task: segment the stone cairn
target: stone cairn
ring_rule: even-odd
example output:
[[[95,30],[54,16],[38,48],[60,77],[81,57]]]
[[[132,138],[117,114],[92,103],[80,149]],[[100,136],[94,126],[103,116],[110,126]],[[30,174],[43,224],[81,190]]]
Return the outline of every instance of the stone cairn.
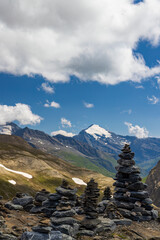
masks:
[[[101,200],[110,200],[111,198],[112,193],[110,187],[106,187],[104,191],[103,199]]]
[[[56,211],[52,214],[51,221],[51,225],[52,229],[56,231],[60,231],[62,233],[70,236],[73,237],[77,234],[79,227],[78,221],[73,217],[77,214],[76,213],[74,209],[76,202],[76,195],[77,189],[75,189],[71,188],[66,180],[63,180],[62,185],[56,189],[57,193],[62,196],[61,197],[61,198],[58,205],[57,204]]]
[[[82,235],[94,236],[95,232],[96,227],[100,222],[98,218],[97,205],[99,194],[98,184],[93,180],[95,179],[91,179],[87,184],[85,191],[83,206],[85,217],[82,221],[81,224],[81,228],[79,232]]]
[[[124,148],[121,151],[123,152],[119,154],[120,159],[116,162],[120,165],[116,166],[117,173],[115,178],[116,182],[114,183],[115,189],[114,198],[114,202],[120,213],[125,217],[135,221],[148,221],[157,217],[157,213],[153,208],[151,205],[152,201],[149,197],[147,190],[146,192],[147,185],[141,182],[142,178],[140,176],[140,170],[139,168],[135,166],[135,161],[133,160],[134,154],[131,150],[129,145],[125,144]]]

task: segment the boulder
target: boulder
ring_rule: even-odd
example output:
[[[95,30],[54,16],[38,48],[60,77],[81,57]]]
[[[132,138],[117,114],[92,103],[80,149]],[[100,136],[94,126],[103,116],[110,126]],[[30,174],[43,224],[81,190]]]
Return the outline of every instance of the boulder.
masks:
[[[11,210],[23,210],[23,207],[20,205],[16,205],[14,204],[10,201],[6,203],[5,206],[7,208]]]
[[[24,206],[30,204],[34,203],[33,202],[33,197],[29,196],[25,196],[22,198],[14,198],[12,201],[13,204],[18,205]]]

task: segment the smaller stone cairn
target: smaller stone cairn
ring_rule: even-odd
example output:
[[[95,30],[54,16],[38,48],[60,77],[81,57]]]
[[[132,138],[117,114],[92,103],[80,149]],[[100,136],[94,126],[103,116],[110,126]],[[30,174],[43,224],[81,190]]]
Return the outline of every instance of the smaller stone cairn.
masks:
[[[61,195],[61,198],[58,205],[57,204],[56,211],[52,214],[51,221],[51,226],[53,230],[58,231],[69,236],[73,237],[77,234],[79,227],[78,221],[73,217],[77,214],[76,213],[74,209],[76,202],[76,195],[77,189],[75,189],[71,188],[66,180],[63,180],[62,185],[56,189],[57,193]]]
[[[32,213],[43,213],[45,216],[50,218],[51,217],[53,212],[56,210],[56,206],[57,206],[59,201],[61,197],[61,195],[57,193],[50,193],[44,189],[41,190],[41,191],[36,194],[33,208],[29,211]]]
[[[104,191],[103,197],[101,202],[98,203],[98,213],[100,214],[104,214],[106,210],[107,206],[110,201],[112,193],[111,192],[110,187],[106,187]]]
[[[110,187],[106,187],[104,191],[103,199],[101,200],[110,200],[112,195],[112,193]]]
[[[116,166],[117,173],[115,178],[116,182],[114,183],[115,189],[114,198],[114,202],[119,211],[123,216],[132,220],[139,221],[148,221],[152,219],[156,219],[157,213],[153,208],[151,205],[152,201],[149,197],[149,195],[147,191],[146,192],[147,185],[141,182],[140,172],[139,168],[135,166],[135,161],[133,160],[134,154],[131,150],[129,145],[125,144],[124,148],[122,149],[122,153],[119,154],[120,159],[116,162],[120,165]]]
[[[93,180],[95,179],[91,179],[87,184],[85,191],[83,206],[85,217],[82,221],[81,224],[81,229],[79,233],[82,235],[94,236],[95,234],[95,230],[100,221],[98,218],[97,205],[99,194],[98,184]]]

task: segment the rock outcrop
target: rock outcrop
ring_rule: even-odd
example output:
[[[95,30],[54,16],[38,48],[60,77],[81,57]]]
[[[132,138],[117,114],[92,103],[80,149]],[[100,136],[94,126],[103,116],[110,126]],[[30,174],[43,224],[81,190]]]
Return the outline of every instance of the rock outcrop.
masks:
[[[160,160],[155,167],[151,170],[146,180],[146,184],[148,185],[147,189],[152,199],[154,204],[158,207],[160,207]]]

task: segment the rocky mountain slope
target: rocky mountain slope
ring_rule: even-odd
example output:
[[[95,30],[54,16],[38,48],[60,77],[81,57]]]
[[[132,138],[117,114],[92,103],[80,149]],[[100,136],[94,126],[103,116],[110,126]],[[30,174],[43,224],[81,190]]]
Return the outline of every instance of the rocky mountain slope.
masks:
[[[154,204],[159,207],[160,207],[160,160],[155,167],[151,170],[146,180],[146,182],[148,186],[148,191],[152,199]]]
[[[10,123],[4,126],[1,126],[0,133],[5,133],[5,132],[6,128],[10,128],[10,134],[22,137],[25,140],[33,147],[41,150],[46,153],[49,153],[75,165],[78,167],[84,167],[91,170],[99,172],[107,176],[114,176],[116,162],[114,158],[110,154],[99,151],[85,143],[81,143],[73,138],[60,135],[53,137],[41,131],[35,130],[28,128],[19,128],[15,123]],[[8,134],[7,130],[6,134]]]
[[[125,143],[129,143],[131,147],[135,153],[135,160],[137,165],[141,168],[143,176],[146,176],[149,172],[156,164],[160,159],[160,138],[144,138],[140,139],[136,137],[130,136],[122,136],[106,130],[95,124],[92,125],[86,129],[82,130],[79,134],[72,137],[68,137],[61,134],[55,136],[51,136],[41,131],[35,130],[28,128],[19,128],[15,123],[10,123],[4,126],[0,126],[0,133],[5,134],[16,135],[21,137],[26,140],[29,144],[36,148],[48,153],[52,154],[79,167],[84,167],[91,170],[97,171],[107,176],[113,176],[115,172],[116,161],[120,152],[120,150]]]
[[[0,194],[7,198],[13,196],[17,192],[21,191],[26,192],[33,194],[40,189],[45,188],[51,191],[54,191],[55,187],[60,184],[62,178],[67,178],[71,185],[77,186],[80,192],[84,187],[84,186],[75,183],[72,178],[77,178],[82,179],[85,183],[93,176],[103,189],[107,184],[112,186],[113,180],[112,178],[108,178],[100,174],[83,168],[79,168],[57,157],[43,152],[39,150],[34,148],[19,136],[0,135],[0,182],[1,186],[0,190]]]

